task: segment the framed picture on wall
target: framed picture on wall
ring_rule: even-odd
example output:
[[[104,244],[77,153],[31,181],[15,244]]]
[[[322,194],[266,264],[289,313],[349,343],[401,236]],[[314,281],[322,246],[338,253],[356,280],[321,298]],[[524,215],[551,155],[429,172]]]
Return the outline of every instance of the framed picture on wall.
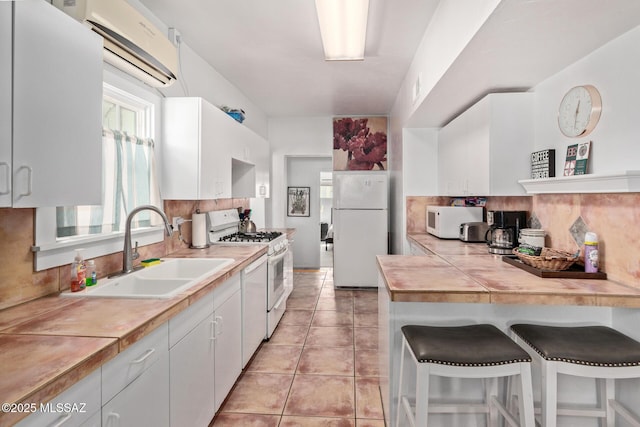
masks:
[[[362,171],[387,169],[387,117],[335,117],[333,121],[333,171],[355,170]]]
[[[288,187],[287,204],[287,216],[292,217],[310,217],[310,187]]]

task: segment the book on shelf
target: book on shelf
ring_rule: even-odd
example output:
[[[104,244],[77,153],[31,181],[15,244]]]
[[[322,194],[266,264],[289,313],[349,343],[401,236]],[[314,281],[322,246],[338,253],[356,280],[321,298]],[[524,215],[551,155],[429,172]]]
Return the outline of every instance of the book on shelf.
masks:
[[[574,144],[567,147],[566,159],[564,169],[564,176],[583,175],[588,173],[588,164],[591,141],[589,141],[582,143]]]

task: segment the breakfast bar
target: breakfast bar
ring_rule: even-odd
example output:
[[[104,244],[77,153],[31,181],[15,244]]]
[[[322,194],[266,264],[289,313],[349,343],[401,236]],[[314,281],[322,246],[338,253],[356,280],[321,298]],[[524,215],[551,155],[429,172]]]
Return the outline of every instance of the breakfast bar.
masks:
[[[636,339],[640,339],[640,331],[635,327],[640,319],[640,289],[609,280],[542,278],[503,262],[501,256],[487,254],[486,245],[464,243],[453,240],[442,240],[426,234],[409,235],[410,243],[422,247],[423,256],[381,256],[377,258],[379,273],[379,348],[380,386],[387,425],[392,425],[391,420],[395,420],[401,336],[400,328],[406,324],[441,325],[455,326],[490,322],[506,333],[511,324],[525,322],[552,325],[591,325],[596,324],[610,326]],[[432,381],[432,393],[444,395],[443,391],[474,400],[481,388],[470,380],[441,380],[437,378]],[[592,387],[574,378],[561,384],[559,394],[565,400],[591,404],[596,398]],[[629,408],[635,410],[640,406],[640,384],[634,380],[625,380],[618,383],[619,400]],[[436,415],[430,419],[437,425],[476,426],[478,420],[460,413],[453,424],[445,423]],[[589,426],[583,419],[563,416],[561,426]],[[534,397],[541,386],[534,374]]]

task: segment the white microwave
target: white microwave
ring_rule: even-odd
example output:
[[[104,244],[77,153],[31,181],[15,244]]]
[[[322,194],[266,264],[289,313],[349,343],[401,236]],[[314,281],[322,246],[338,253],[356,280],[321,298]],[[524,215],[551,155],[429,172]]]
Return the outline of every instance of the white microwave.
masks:
[[[443,239],[458,239],[460,234],[460,225],[469,222],[479,222],[483,221],[483,207],[437,206],[427,206],[426,217],[426,228],[428,233]]]

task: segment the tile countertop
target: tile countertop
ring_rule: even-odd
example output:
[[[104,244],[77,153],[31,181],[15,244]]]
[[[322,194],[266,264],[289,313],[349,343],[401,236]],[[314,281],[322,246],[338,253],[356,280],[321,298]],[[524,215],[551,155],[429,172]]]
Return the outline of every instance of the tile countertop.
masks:
[[[167,258],[185,257],[190,258],[232,258],[236,261],[171,299],[81,298],[70,298],[50,296],[0,311],[0,364],[3,370],[0,380],[0,401],[5,402],[46,402],[81,379],[153,330],[158,326],[177,314],[267,252],[266,245],[251,245],[231,246],[215,245],[205,249],[184,249],[171,254]],[[0,426],[11,425],[27,414],[14,414],[0,413]]]
[[[610,280],[541,278],[503,262],[500,256],[488,254],[486,245],[479,243],[465,243],[454,240],[442,240],[427,234],[411,234],[408,239],[434,254],[422,256],[403,256],[391,255],[378,257],[378,265],[384,279],[392,301],[493,303],[499,304],[552,305],[577,305],[640,308],[640,289],[627,286]]]

